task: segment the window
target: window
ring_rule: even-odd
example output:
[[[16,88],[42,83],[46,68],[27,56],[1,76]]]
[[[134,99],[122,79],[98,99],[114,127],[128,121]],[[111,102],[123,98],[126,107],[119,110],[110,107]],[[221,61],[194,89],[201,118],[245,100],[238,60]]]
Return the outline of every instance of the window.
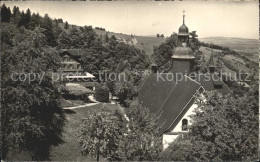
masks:
[[[188,129],[188,120],[187,119],[183,119],[182,122],[182,131],[187,131]]]
[[[68,60],[67,56],[65,56],[63,61],[65,62],[69,61]]]

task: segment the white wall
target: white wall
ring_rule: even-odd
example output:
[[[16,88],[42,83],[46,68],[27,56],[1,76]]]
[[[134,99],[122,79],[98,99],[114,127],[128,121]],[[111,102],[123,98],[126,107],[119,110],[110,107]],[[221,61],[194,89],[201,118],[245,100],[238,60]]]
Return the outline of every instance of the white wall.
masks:
[[[194,111],[198,106],[195,102],[189,109],[179,122],[176,126],[171,132],[171,134],[163,134],[163,149],[165,150],[169,145],[171,143],[180,135],[182,135],[178,133],[188,132],[186,131],[182,131],[182,121],[183,119],[187,119],[188,121],[188,125],[191,125],[192,121],[191,123],[191,118],[189,116],[194,114]]]
[[[168,146],[169,148],[170,143],[171,143],[180,135],[171,135],[163,134],[163,150],[165,150]]]
[[[180,132],[188,132],[186,131],[182,131],[182,121],[183,119],[187,119],[188,121],[188,125],[192,124],[191,123],[191,118],[189,116],[194,114],[195,107],[196,108],[199,106],[195,103],[194,103],[182,118],[176,126],[171,132],[175,133]]]

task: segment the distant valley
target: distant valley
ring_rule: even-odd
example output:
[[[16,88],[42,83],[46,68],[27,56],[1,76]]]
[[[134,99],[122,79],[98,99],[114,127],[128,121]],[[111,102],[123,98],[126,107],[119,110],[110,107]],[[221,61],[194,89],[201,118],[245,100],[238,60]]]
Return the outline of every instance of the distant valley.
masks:
[[[199,38],[199,42],[200,41],[207,43],[212,43],[218,45],[225,46],[223,47],[228,47],[238,52],[242,55],[253,61],[258,63],[259,59],[259,40],[257,39],[236,38],[226,37],[208,37],[206,38]]]

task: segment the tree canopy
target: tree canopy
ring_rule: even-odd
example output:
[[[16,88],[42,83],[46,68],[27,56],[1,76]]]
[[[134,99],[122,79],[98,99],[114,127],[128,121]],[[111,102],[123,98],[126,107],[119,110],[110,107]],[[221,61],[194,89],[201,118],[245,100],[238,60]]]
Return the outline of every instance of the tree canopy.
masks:
[[[168,153],[165,158],[166,160],[191,161],[217,161],[221,160],[227,161],[231,160],[240,161],[249,161],[257,159],[258,151],[258,99],[258,88],[254,87],[248,93],[241,97],[235,96],[224,96],[215,91],[205,93],[206,102],[202,102],[197,109],[195,115],[192,116],[192,124],[189,129],[189,132],[183,138],[178,141],[173,143],[168,149]]]
[[[58,53],[47,45],[46,38],[42,32],[41,28],[36,28],[32,31],[24,28],[16,28],[9,24],[3,24],[1,40],[3,40],[1,46],[3,50],[1,53],[2,69],[2,85],[1,89],[2,93],[1,98],[2,105],[1,114],[2,136],[2,157],[6,158],[8,154],[16,153],[22,150],[30,152],[33,160],[48,160],[49,156],[50,146],[57,145],[62,142],[62,133],[65,120],[63,112],[60,106],[60,93],[57,84],[52,82],[52,71],[56,71],[59,66],[59,60]],[[42,77],[35,77],[41,75]]]

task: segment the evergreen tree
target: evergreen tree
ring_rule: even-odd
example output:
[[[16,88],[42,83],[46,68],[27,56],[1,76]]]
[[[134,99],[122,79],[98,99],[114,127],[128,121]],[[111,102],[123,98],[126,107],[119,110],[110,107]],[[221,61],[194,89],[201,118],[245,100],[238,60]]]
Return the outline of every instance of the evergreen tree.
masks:
[[[10,22],[11,15],[11,11],[9,7],[7,8],[5,4],[3,4],[1,8],[1,22]]]
[[[35,27],[39,27],[40,26],[41,18],[38,12],[37,14],[33,13],[31,16],[29,27],[32,31],[33,29],[34,31]]]
[[[31,14],[30,9],[27,9],[25,14],[24,17],[25,15],[24,19],[25,23],[24,21],[25,24],[24,25],[27,29],[29,26],[29,24],[31,20]]]
[[[13,8],[12,20],[15,25],[18,25],[19,22],[21,17],[21,13],[19,9],[19,7],[15,6]]]
[[[18,24],[18,27],[25,26],[26,22],[26,20],[25,16],[24,11],[22,11],[20,17]]]

